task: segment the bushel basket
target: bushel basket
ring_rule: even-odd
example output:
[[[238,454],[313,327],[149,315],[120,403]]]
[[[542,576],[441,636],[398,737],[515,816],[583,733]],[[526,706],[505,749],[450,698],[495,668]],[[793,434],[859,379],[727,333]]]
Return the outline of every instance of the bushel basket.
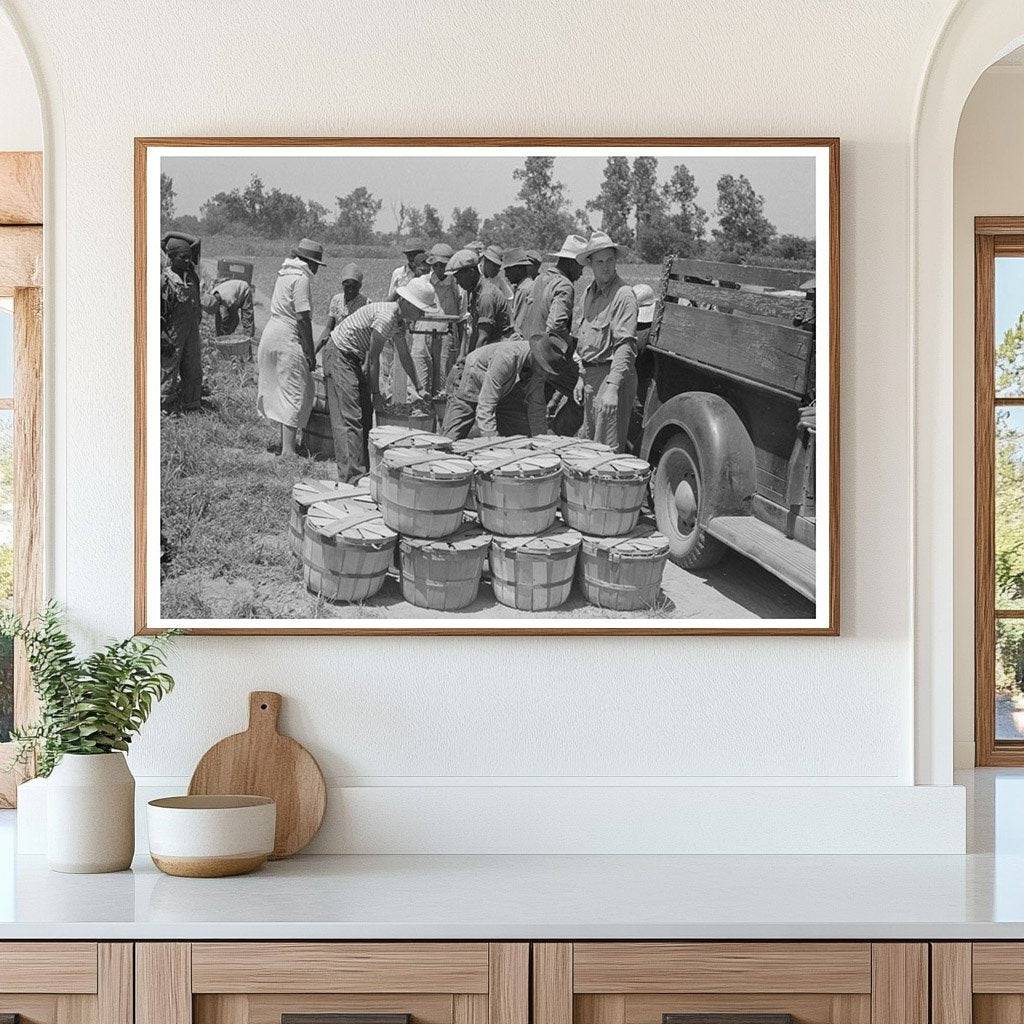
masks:
[[[410,427],[386,425],[371,428],[368,435],[369,469],[369,482],[370,492],[375,500],[379,500],[380,463],[384,452],[393,447],[427,449],[442,451],[449,450],[452,443],[450,438]]]
[[[498,448],[476,453],[472,458],[475,473],[473,486],[481,525],[486,531],[507,536],[537,535],[547,529],[554,521],[561,492],[562,462],[556,453],[502,449]]]
[[[393,448],[384,452],[380,465],[379,496],[385,522],[402,535],[421,538],[439,538],[452,534],[461,525],[473,471],[471,462],[448,453],[404,448]]]
[[[637,524],[651,473],[650,464],[633,456],[617,454],[596,455],[592,453],[569,450],[562,453],[563,471],[562,516],[566,524],[586,535],[601,536],[619,536],[629,533]]]
[[[341,498],[361,497],[368,501],[370,497],[368,490],[364,487],[331,480],[321,480],[308,478],[299,481],[292,487],[289,526],[289,543],[294,554],[301,557],[304,534],[305,518],[310,507],[316,503]]]
[[[661,592],[661,584],[669,550],[668,540],[648,523],[644,523],[625,537],[583,537],[578,560],[578,574],[582,592],[588,602],[598,607],[622,611],[654,608]]]
[[[583,537],[576,531],[557,524],[537,536],[525,537],[493,537],[490,552],[491,582],[495,598],[504,605],[525,611],[541,611],[553,609],[564,603],[570,595],[578,553]]]
[[[453,611],[466,607],[477,598],[481,576],[492,538],[473,523],[466,523],[448,537],[434,540],[421,539],[404,536],[399,541],[399,566],[402,590],[405,600],[418,607],[442,611]]]

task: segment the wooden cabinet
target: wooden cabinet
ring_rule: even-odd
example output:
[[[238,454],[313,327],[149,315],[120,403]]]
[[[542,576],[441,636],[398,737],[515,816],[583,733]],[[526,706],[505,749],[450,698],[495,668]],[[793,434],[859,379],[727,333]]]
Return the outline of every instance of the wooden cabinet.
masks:
[[[795,1024],[928,1024],[928,948],[924,943],[643,942],[539,943],[533,946],[533,1024],[697,1024],[696,1018],[671,1020],[671,1015],[729,1014],[736,1024],[783,1024],[784,1018],[763,1015],[791,1015]]]
[[[132,1024],[133,946],[128,943],[61,942],[0,942],[0,1017],[10,1016],[25,1024]]]
[[[136,947],[136,1024],[280,1024],[286,1014],[291,1024],[310,1024],[325,1013],[363,1015],[338,1024],[371,1024],[365,1015],[409,1015],[410,1024],[529,1024],[529,947],[527,943],[443,942],[349,943],[288,942],[268,943],[211,942],[207,943],[139,943]],[[396,1024],[394,1019],[376,1024]]]
[[[977,942],[973,943],[933,943],[931,947],[932,969],[932,1024],[1017,1024],[1024,1019],[1024,942]]]

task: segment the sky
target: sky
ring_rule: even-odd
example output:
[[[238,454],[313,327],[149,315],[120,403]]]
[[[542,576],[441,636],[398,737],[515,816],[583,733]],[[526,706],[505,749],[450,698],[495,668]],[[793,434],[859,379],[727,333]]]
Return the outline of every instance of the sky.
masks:
[[[213,194],[245,186],[254,172],[260,176],[267,188],[276,187],[333,209],[336,198],[363,184],[384,202],[376,225],[377,231],[395,231],[395,213],[400,203],[421,207],[427,202],[438,208],[447,225],[453,207],[473,206],[483,219],[515,202],[519,184],[512,179],[512,171],[522,166],[523,157],[481,154],[453,156],[163,156],[161,170],[173,178],[176,214],[198,214],[200,206]],[[666,181],[676,163],[684,162],[693,174],[700,190],[696,201],[707,211],[713,226],[717,179],[724,173],[745,174],[765,200],[765,214],[780,232],[809,237],[814,236],[814,158],[809,156],[670,156],[659,159],[659,180]],[[599,191],[606,156],[556,156],[555,177],[567,186],[570,209],[580,208]],[[599,227],[601,215],[594,213],[592,223]]]
[[[1024,258],[1011,256],[996,258],[995,285],[995,339],[997,344],[1001,341],[1006,330],[1014,326],[1020,314],[1024,309]]]

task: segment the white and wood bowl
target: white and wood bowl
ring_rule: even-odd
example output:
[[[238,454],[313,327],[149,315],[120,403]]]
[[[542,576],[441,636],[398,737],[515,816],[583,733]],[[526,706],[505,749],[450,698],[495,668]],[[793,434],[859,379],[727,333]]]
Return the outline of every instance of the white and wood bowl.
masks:
[[[223,877],[248,873],[262,866],[270,856],[274,847],[276,820],[276,803],[267,797],[240,795],[196,795],[155,799],[149,802],[147,812],[150,851],[153,862],[162,871],[170,875],[186,877]]]

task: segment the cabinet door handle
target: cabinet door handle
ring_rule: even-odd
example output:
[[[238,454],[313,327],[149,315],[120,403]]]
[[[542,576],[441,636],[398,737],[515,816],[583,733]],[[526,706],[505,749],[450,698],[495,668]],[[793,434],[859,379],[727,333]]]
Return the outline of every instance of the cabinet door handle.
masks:
[[[662,1017],[662,1024],[798,1024],[792,1014],[786,1013],[664,1013]]]
[[[412,1015],[408,1013],[286,1013],[281,1015],[281,1024],[411,1024]],[[7,1022],[0,1020],[0,1024],[9,1024]]]

